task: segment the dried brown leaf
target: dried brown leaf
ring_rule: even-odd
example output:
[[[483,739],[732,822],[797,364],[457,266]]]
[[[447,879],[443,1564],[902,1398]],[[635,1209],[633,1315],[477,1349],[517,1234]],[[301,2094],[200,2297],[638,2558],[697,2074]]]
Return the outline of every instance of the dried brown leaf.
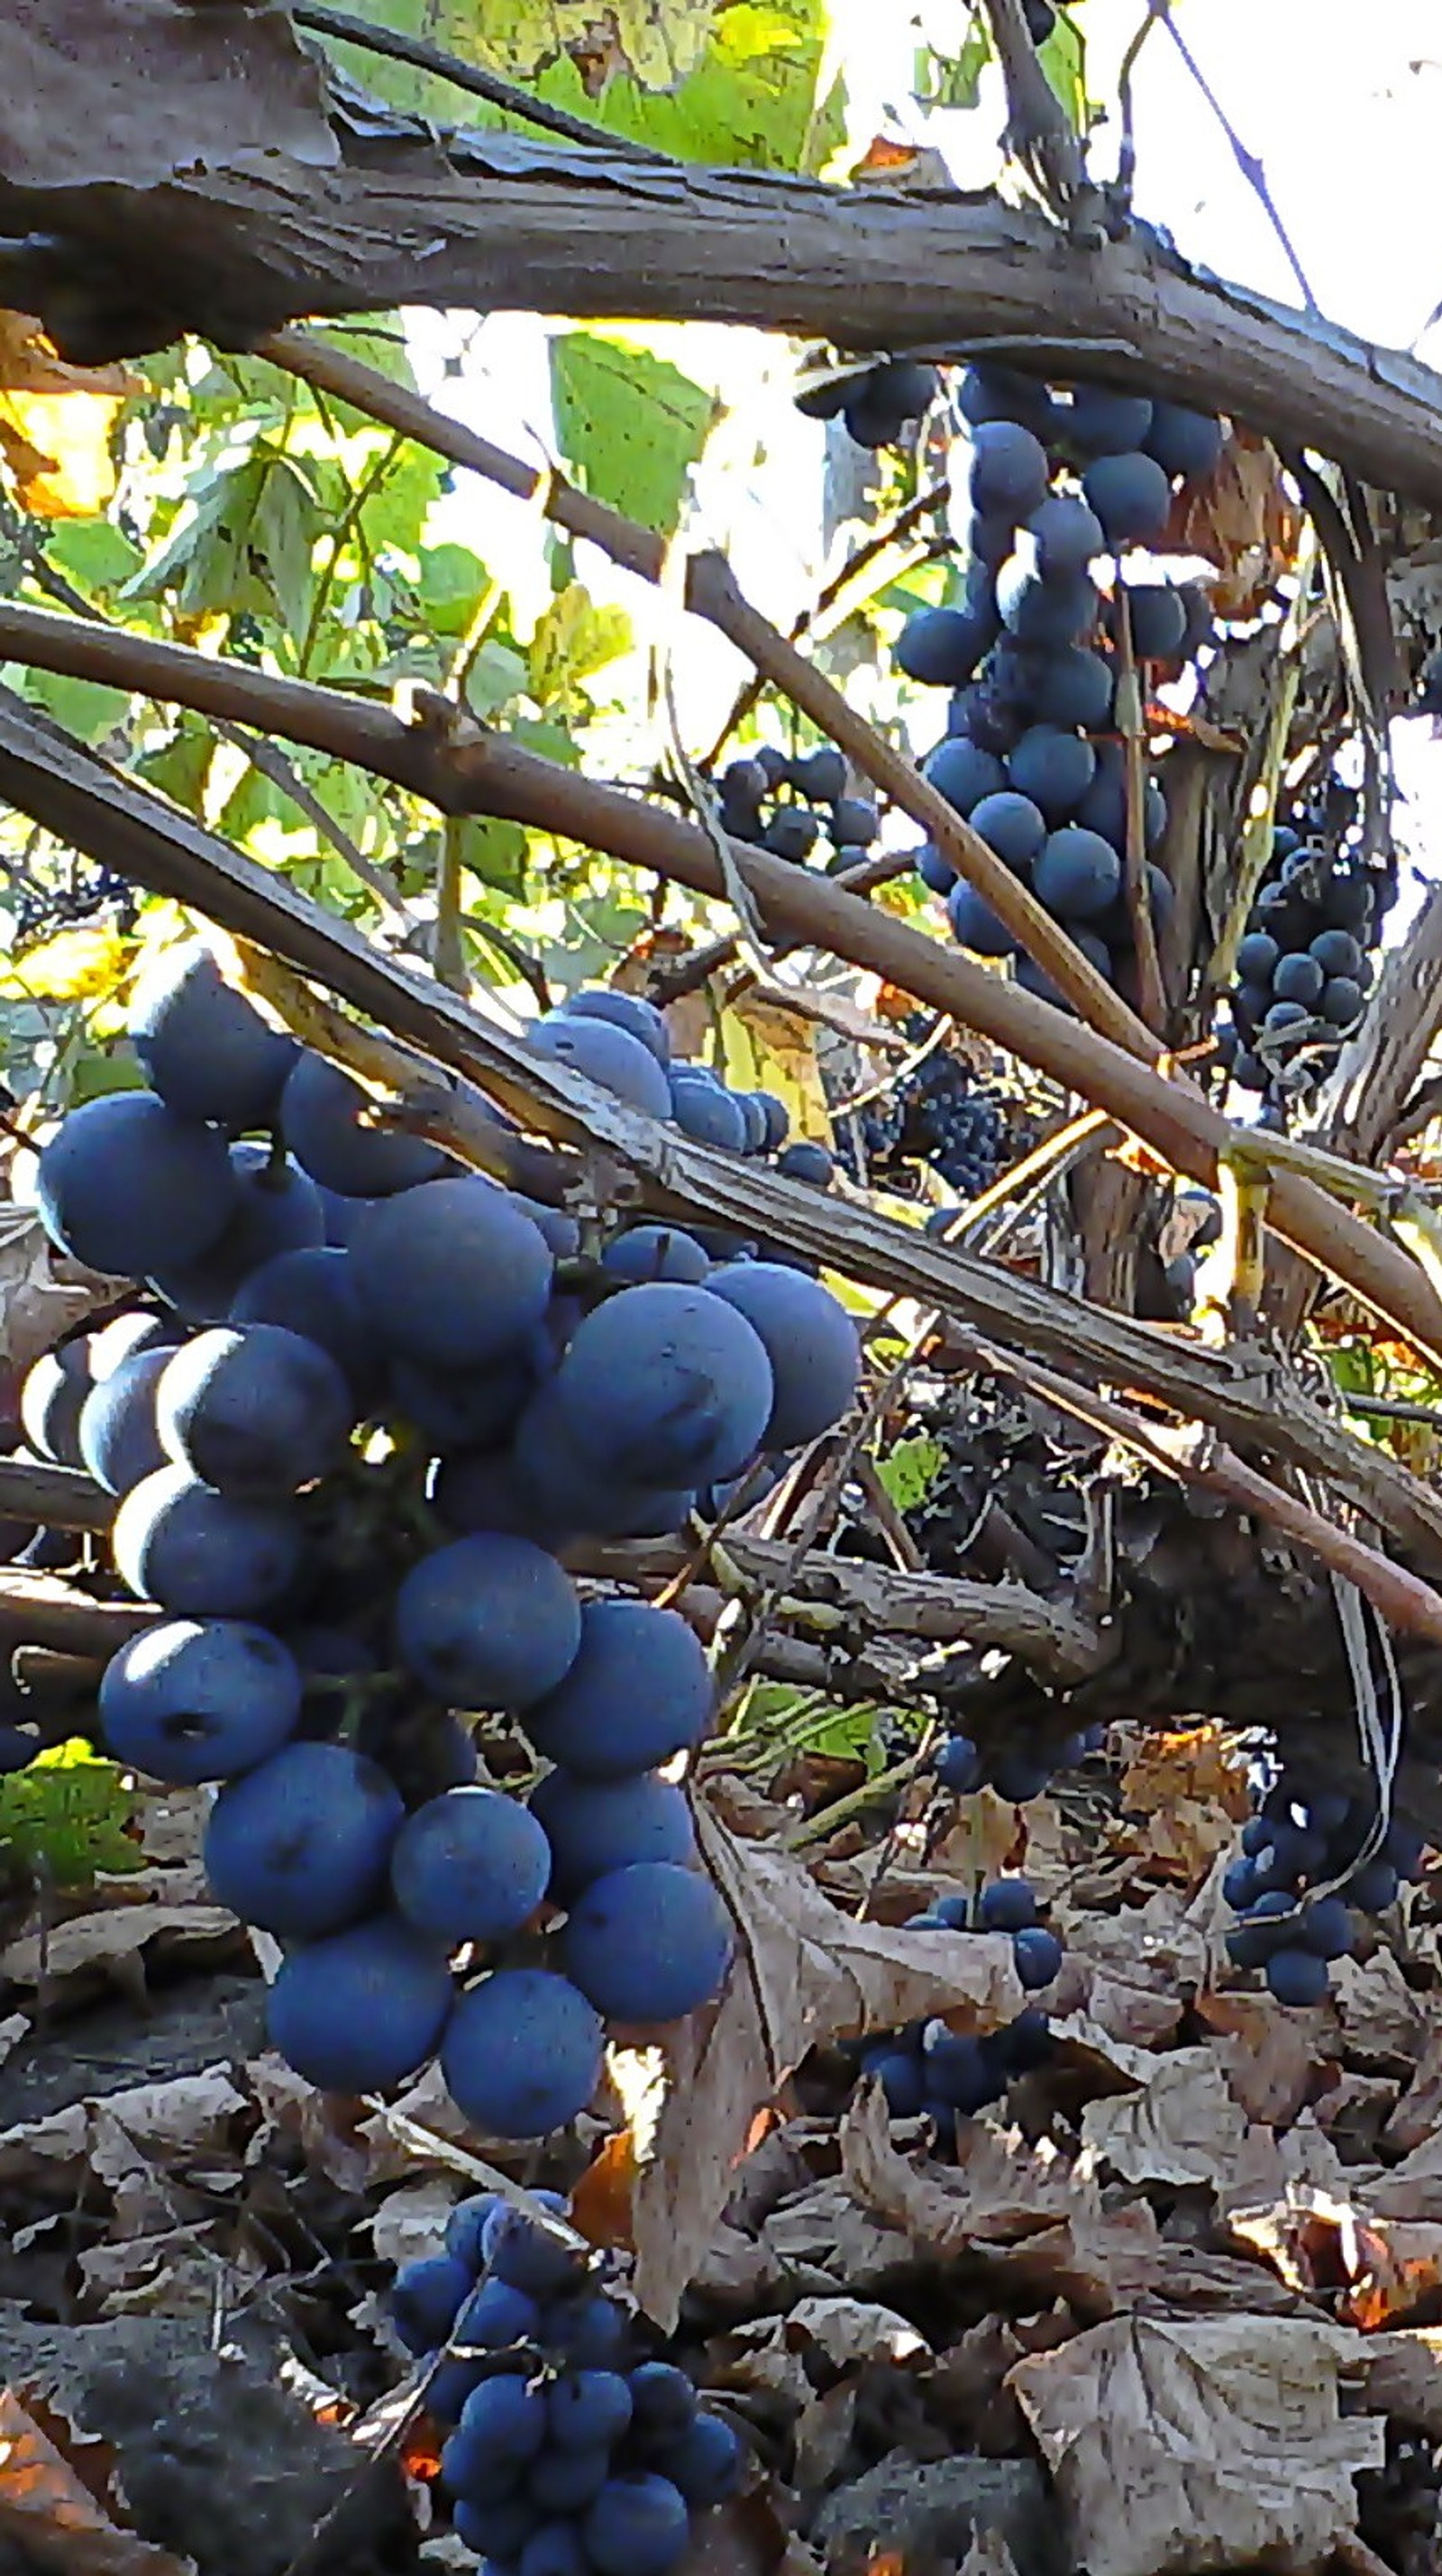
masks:
[[[1176,2051],[1160,2060],[1138,2093],[1088,2104],[1082,2118],[1082,2142],[1126,2181],[1220,2187],[1232,2174],[1248,2137],[1247,2117],[1229,2090],[1217,2054],[1207,2046]]]
[[[37,1987],[43,1982],[52,1995],[57,1984],[90,1976],[113,1976],[121,1983],[138,1968],[141,1953],[154,1941],[172,1947],[228,1942],[237,1936],[236,1918],[225,1909],[211,1905],[175,1905],[146,1901],[81,1915],[42,1934],[26,1935],[0,1954],[0,1976],[21,1987]]]
[[[1366,2401],[1372,2411],[1421,2430],[1435,2441],[1442,2441],[1442,2326],[1396,2329],[1368,2339],[1363,2351],[1366,2368]]]
[[[124,2529],[102,2506],[91,2486],[35,2418],[48,2410],[30,2411],[23,2390],[0,2386],[0,2531],[31,2564],[57,2571],[57,2576],[195,2576],[193,2560],[179,2558]]]
[[[58,2169],[89,2167],[112,2189],[134,2169],[219,2147],[231,2122],[249,2107],[224,2066],[218,2066],[80,2101],[0,2133],[0,2181],[55,2180]]]
[[[876,2303],[844,2296],[802,2298],[788,2313],[786,2325],[789,2338],[815,2345],[834,2368],[840,2370],[876,2360],[896,2364],[929,2357],[931,2347],[913,2325],[897,2312]]]
[[[1406,2090],[1395,2107],[1384,2134],[1388,2145],[1403,2152],[1419,2148],[1442,2128],[1442,2029],[1432,2028]]]
[[[1366,1962],[1349,1957],[1334,1964],[1332,1988],[1338,2018],[1349,2053],[1417,2062],[1431,2036],[1435,2015],[1427,1999],[1410,1988],[1392,1951],[1380,1945]]]
[[[698,1840],[737,1927],[738,1959],[719,2005],[680,2028],[665,2054],[666,2090],[650,2136],[637,2139],[638,2168],[633,2224],[637,2256],[635,2287],[643,2308],[665,2326],[674,2323],[681,2292],[702,2259],[762,2116],[774,2106],[786,2077],[817,2043],[869,2029],[889,2029],[931,2012],[967,2010],[980,2030],[996,2027],[1019,2011],[1023,2000],[1007,1939],[861,1923],[832,1907],[799,1859],[768,1846],[736,1840],[701,1801],[697,1809]]]
[[[1263,2559],[1275,2569],[1313,2569],[1357,2525],[1355,2477],[1384,2459],[1384,2429],[1375,2419],[1340,2415],[1339,2342],[1335,2330],[1317,2320],[1239,2315],[1174,2323],[1140,2316],[1109,2320],[1056,2350],[1018,2363],[1009,2376],[1051,2470],[1068,2517],[1075,2556],[1093,2576],[1189,2576]]]

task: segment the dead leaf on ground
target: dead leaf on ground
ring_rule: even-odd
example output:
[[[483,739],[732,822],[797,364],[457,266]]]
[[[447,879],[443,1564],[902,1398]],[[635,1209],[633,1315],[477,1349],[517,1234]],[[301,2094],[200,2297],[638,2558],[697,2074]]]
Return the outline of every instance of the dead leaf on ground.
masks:
[[[1280,2277],[1311,2296],[1328,2295],[1337,2316],[1369,2334],[1435,2300],[1442,2283],[1442,2224],[1381,2218],[1350,2198],[1298,2185],[1270,2206],[1233,2210],[1228,2217],[1229,2232],[1240,2242],[1249,2243],[1273,2265]]]
[[[829,1904],[799,1859],[760,1844],[738,1842],[699,1801],[697,1838],[738,1929],[738,1958],[719,2006],[682,2027],[666,2052],[666,2091],[650,2137],[636,2140],[639,2164],[634,2210],[637,2296],[646,2312],[664,2326],[673,2325],[681,2294],[725,2208],[759,2114],[775,2103],[785,2078],[816,2044],[838,2036],[893,2028],[930,2013],[968,2008],[979,2030],[997,2027],[1020,2011],[1023,2000],[1006,1938],[910,1930],[851,1919]]]
[[[194,2563],[149,2543],[113,2519],[87,2481],[36,2419],[49,2411],[37,2406],[32,2414],[24,2391],[0,2386],[0,2530],[35,2567],[53,2568],[59,2576],[195,2576]]]
[[[1230,2177],[1245,2145],[1249,2123],[1229,2088],[1215,2051],[1202,2047],[1176,2051],[1160,2060],[1139,2092],[1088,2104],[1082,2116],[1082,2142],[1124,2181],[1218,2187]]]
[[[1417,2149],[1442,2128],[1442,2029],[1433,2027],[1408,2084],[1387,2123],[1384,2134],[1387,2145],[1405,2153]]]
[[[1135,2316],[1110,2320],[1051,2352],[1019,2362],[1009,2375],[1064,2502],[1075,2556],[1093,2576],[1190,2576],[1264,2559],[1274,2569],[1312,2569],[1357,2528],[1356,2474],[1383,2464],[1385,2431],[1375,2419],[1341,2415],[1339,2355],[1350,2343],[1321,2321],[1242,2315],[1173,2322]]]
[[[52,2180],[67,2167],[90,2168],[112,2189],[130,2171],[156,2157],[165,2162],[220,2147],[230,2122],[250,2107],[224,2067],[218,2066],[80,2101],[0,2133],[0,2179],[7,2181]]]
[[[52,1997],[57,1986],[91,1977],[123,1983],[140,1971],[141,1954],[154,1942],[172,1952],[239,1939],[237,1919],[223,1907],[195,1904],[172,1905],[148,1900],[84,1914],[50,1929],[48,1935],[27,1934],[0,1954],[0,1976],[23,1988],[44,1985]]]
[[[1351,1957],[1336,1962],[1332,1972],[1332,1991],[1338,2019],[1347,2048],[1364,2056],[1402,2059],[1415,2064],[1421,2058],[1437,2024],[1435,2001],[1414,1991],[1407,1983],[1393,1951],[1380,1943],[1366,1962]]]
[[[910,2362],[930,2357],[930,2346],[914,2326],[896,2311],[876,2303],[844,2296],[830,2297],[814,2296],[802,2299],[787,2313],[786,2330],[790,2340],[814,2344],[835,2369],[842,2370],[870,2362]]]
[[[1252,2121],[1287,2126],[1315,2092],[1323,2092],[1341,2049],[1336,2014],[1329,2004],[1310,2011],[1281,2005],[1265,1992],[1215,1991],[1199,1993],[1194,2006],[1199,2020],[1220,2036],[1222,2059],[1230,2088]]]
[[[1373,2412],[1396,2419],[1427,2434],[1433,2441],[1442,2441],[1442,2326],[1390,2330],[1368,2339],[1361,2353],[1366,2372],[1366,2402]]]
[[[369,2220],[369,2230],[376,2255],[382,2262],[397,2268],[414,2259],[435,2253],[458,2194],[452,2185],[437,2177],[429,2177],[386,2194]]]

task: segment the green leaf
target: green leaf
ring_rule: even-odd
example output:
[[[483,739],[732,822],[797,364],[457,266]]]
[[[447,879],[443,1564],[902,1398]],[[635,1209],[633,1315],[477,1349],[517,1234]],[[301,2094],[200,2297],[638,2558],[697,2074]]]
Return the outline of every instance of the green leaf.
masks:
[[[460,863],[463,872],[476,878],[480,883],[516,898],[524,893],[526,877],[527,833],[521,824],[498,818],[473,816],[465,818],[461,830]]]
[[[582,682],[632,648],[632,627],[628,614],[616,606],[597,606],[581,583],[571,582],[555,597],[535,628],[529,655],[529,693],[540,709],[562,711],[575,704]]]
[[[88,1887],[99,1872],[127,1872],[142,1866],[143,1855],[125,1830],[135,1812],[136,1798],[116,1764],[96,1756],[88,1743],[78,1739],[43,1751],[25,1770],[0,1779],[0,1852],[16,1856],[29,1871],[42,1871],[61,1889]]]
[[[831,0],[732,0],[718,12],[711,41],[699,66],[673,90],[651,91],[614,77],[597,96],[589,92],[574,61],[565,56],[537,79],[537,94],[615,132],[636,138],[679,159],[718,166],[755,167],[791,172],[816,171],[845,138],[844,104],[828,58]]]
[[[11,685],[21,689],[30,702],[40,707],[58,723],[88,743],[98,742],[122,723],[132,703],[127,692],[99,683],[65,677],[30,668],[23,671],[11,665],[6,675]]]
[[[469,548],[451,541],[428,548],[421,558],[418,597],[431,631],[458,638],[466,632],[489,579],[485,566]]]
[[[876,1461],[878,1475],[884,1489],[897,1510],[903,1513],[920,1505],[930,1493],[947,1464],[947,1453],[939,1443],[923,1433],[896,1442],[886,1456]]]
[[[713,412],[712,398],[696,383],[664,360],[584,330],[557,333],[551,340],[551,377],[559,445],[575,476],[589,493],[664,535],[675,530],[688,470],[698,455]]]
[[[205,789],[216,746],[215,736],[196,718],[186,718],[168,743],[143,755],[134,765],[142,778],[187,811],[198,816],[204,813]]]
[[[922,49],[917,60],[915,79],[918,98],[925,106],[973,111],[979,102],[981,75],[993,56],[990,31],[980,9],[973,11],[959,51],[953,56],[944,55],[929,46]]]
[[[194,489],[192,513],[183,520],[160,555],[126,586],[125,596],[152,596],[174,589],[178,611],[185,619],[217,614],[265,616],[277,612],[294,638],[303,635],[312,589],[311,549],[324,523],[313,493],[291,458],[260,448],[242,461],[216,469]]]
[[[1052,32],[1039,49],[1039,59],[1051,87],[1061,104],[1073,129],[1079,134],[1086,135],[1090,121],[1085,74],[1085,43],[1080,32],[1065,13],[1059,11]]]
[[[46,552],[50,561],[88,594],[113,590],[132,578],[143,559],[140,548],[108,519],[96,518],[56,522],[47,533]]]

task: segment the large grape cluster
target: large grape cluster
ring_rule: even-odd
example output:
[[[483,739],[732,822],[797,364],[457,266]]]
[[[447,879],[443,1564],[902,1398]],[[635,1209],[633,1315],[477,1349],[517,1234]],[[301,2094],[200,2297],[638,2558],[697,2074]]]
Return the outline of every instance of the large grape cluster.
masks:
[[[1274,828],[1270,863],[1237,950],[1237,979],[1227,999],[1231,1025],[1222,1040],[1232,1079],[1242,1090],[1263,1096],[1263,1121],[1275,1125],[1323,1079],[1362,1012],[1375,974],[1373,958],[1390,892],[1388,877],[1363,862],[1355,796],[1336,789]]]
[[[1173,405],[1081,384],[1065,392],[994,366],[976,366],[963,377],[959,400],[971,434],[969,555],[962,606],[918,610],[900,635],[895,658],[908,677],[952,691],[946,735],[922,764],[927,778],[1066,930],[1097,970],[1124,991],[1134,988],[1133,926],[1123,883],[1128,824],[1127,769],[1118,696],[1122,615],[1140,681],[1177,670],[1208,638],[1211,618],[1203,591],[1136,568],[1137,552],[1164,543],[1177,488],[1214,467],[1223,443],[1220,421]],[[970,885],[928,844],[917,863],[925,884],[944,899],[959,944],[985,957],[1014,958],[1016,981],[1045,999],[1058,999],[1049,980]],[[1145,776],[1139,814],[1146,851],[1160,843],[1167,812],[1156,776]],[[1154,930],[1163,928],[1172,902],[1169,881],[1151,862],[1147,874]]]
[[[457,2535],[482,2560],[488,2576],[668,2576],[690,2546],[694,2519],[736,2491],[745,2469],[743,2445],[728,2420],[699,2404],[693,2382],[677,2365],[643,2355],[633,2314],[584,2247],[501,2198],[482,2194],[454,2206],[440,2253],[410,2262],[397,2274],[390,2303],[401,2341],[425,2364],[424,2402],[434,2421],[453,2427],[441,2451],[440,2471]],[[533,2196],[560,2219],[566,2206],[554,2193]]]
[[[1257,1813],[1242,1829],[1239,1852],[1225,1873],[1222,1893],[1239,1920],[1227,1936],[1227,1951],[1237,1967],[1263,1970],[1268,1991],[1281,2003],[1297,2007],[1320,2003],[1328,1993],[1330,1964],[1353,1953],[1357,1933],[1356,1916],[1379,1916],[1396,1900],[1402,1880],[1418,1875],[1423,1839],[1399,1819],[1377,1835],[1367,1803],[1341,1790],[1323,1791],[1283,1772],[1261,1797]]]
[[[727,833],[793,863],[805,864],[828,841],[827,871],[834,874],[861,864],[878,834],[880,817],[873,801],[846,794],[846,765],[842,753],[830,744],[792,758],[771,745],[763,745],[753,754],[731,761],[720,777],[720,820]]]
[[[899,443],[908,425],[922,420],[936,398],[940,380],[936,368],[922,361],[887,358],[840,374],[828,373],[803,385],[796,395],[797,408],[809,418],[824,420],[840,418],[856,445],[873,450]]]
[[[860,2060],[862,2073],[878,2080],[893,2117],[930,2116],[943,2140],[952,2134],[957,2117],[973,2115],[1004,2097],[1011,2080],[1045,2062],[1052,2044],[1047,2012],[1032,2005],[1001,2029],[983,2036],[954,2032],[942,2018],[929,2019],[865,2044]],[[1055,1981],[1065,1953],[1057,1934],[1044,1923],[1037,1894],[1023,1877],[1005,1876],[982,1887],[973,1904],[963,1895],[942,1896],[910,1919],[912,1927],[1009,1934],[1018,1978],[1026,1992],[1041,1993]]]
[[[853,1123],[860,1132],[850,1154],[857,1179],[872,1179],[894,1188],[919,1166],[930,1167],[953,1189],[967,1198],[981,1193],[998,1174],[1006,1156],[1007,1124],[1005,1108],[964,1055],[942,1046],[932,1046],[881,1096],[867,1103]],[[902,1032],[916,1045],[924,1045],[929,1030],[923,1015],[912,1015],[902,1022]]]
[[[114,1757],[165,1782],[219,1784],[206,1831],[206,1868],[219,1899],[283,1944],[267,2007],[271,2041],[315,2085],[360,2093],[399,2082],[435,2055],[459,2107],[491,2135],[538,2137],[574,2118],[596,2091],[608,2026],[666,2025],[717,1995],[731,1960],[730,1920],[698,1863],[685,1794],[661,1769],[695,1748],[713,1719],[713,1681],[700,1642],[677,1612],[618,1597],[583,1599],[560,1557],[577,1539],[674,1531],[704,1491],[765,1470],[845,1415],[859,1381],[859,1342],[847,1313],[816,1280],[780,1262],[712,1256],[681,1229],[635,1226],[580,1262],[575,1222],[451,1165],[429,1141],[370,1122],[366,1095],[343,1071],[270,1028],[203,949],[184,949],[138,997],[131,1034],[152,1088],[105,1094],[66,1116],[38,1159],[37,1204],[54,1243],[92,1267],[147,1283],[156,1306],[42,1359],[24,1391],[24,1427],[41,1454],[83,1467],[117,1499],[112,1556],[122,1583],[163,1615],[113,1656],[99,1686],[99,1724]],[[681,1123],[731,1117],[736,1151],[781,1141],[771,1105],[669,1064],[664,1022],[646,1006],[603,992],[540,1024],[534,1043]],[[464,1717],[484,1711],[523,1729],[528,1769],[546,1766],[525,1801],[482,1783]]]

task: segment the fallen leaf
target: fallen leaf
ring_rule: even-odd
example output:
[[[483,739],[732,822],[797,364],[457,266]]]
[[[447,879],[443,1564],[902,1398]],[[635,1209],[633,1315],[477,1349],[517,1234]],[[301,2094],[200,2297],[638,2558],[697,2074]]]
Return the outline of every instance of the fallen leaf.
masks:
[[[1175,2323],[1140,2315],[1109,2320],[1053,2351],[1016,2363],[1009,2376],[1056,2483],[1076,2560],[1096,2576],[1189,2576],[1263,2560],[1274,2569],[1311,2570],[1357,2528],[1356,2475],[1383,2464],[1386,2433],[1376,2419],[1341,2415],[1337,2332],[1320,2321],[1241,2314]]]
[[[87,1972],[124,1971],[153,1943],[164,1943],[169,1949],[232,1941],[238,1937],[236,1918],[223,1907],[144,1902],[84,1914],[50,1929],[47,1935],[27,1935],[0,1954],[0,1975],[23,1987],[37,1987],[43,1982],[50,1992],[60,1983],[81,1979]]]
[[[1435,2441],[1442,2441],[1442,2326],[1391,2330],[1368,2339],[1361,2351],[1366,2371],[1366,2402],[1372,2411],[1421,2430]]]
[[[1389,2146],[1405,2152],[1419,2147],[1442,2127],[1442,2029],[1433,2028],[1416,2064],[1406,2091],[1402,2094],[1383,2133]]]
[[[633,2206],[637,2298],[662,2326],[673,2326],[681,2294],[726,2207],[757,2114],[775,2103],[784,2080],[814,2046],[835,2037],[893,2028],[931,2013],[968,2011],[977,2029],[995,2028],[1022,2009],[1010,1943],[1002,1936],[916,1931],[848,1918],[829,1903],[798,1858],[731,1835],[701,1801],[696,1810],[698,1841],[737,1926],[738,1956],[721,2003],[681,2027],[665,2051],[665,2092],[650,2135],[637,2139],[638,2173]]]
[[[1229,2177],[1245,2145],[1249,2126],[1245,2113],[1229,2089],[1215,2050],[1201,2047],[1176,2051],[1160,2060],[1139,2092],[1088,2104],[1082,2116],[1082,2143],[1125,2181],[1218,2187]]]
[[[457,2195],[449,2184],[434,2176],[389,2192],[376,2208],[368,2224],[376,2255],[383,2262],[397,2269],[410,2261],[436,2252]]]
[[[930,2345],[905,2317],[876,2303],[843,2296],[833,2298],[814,2296],[800,2300],[789,2312],[786,2321],[788,2337],[815,2344],[834,2368],[841,2370],[867,2362],[882,2361],[895,2364],[930,2356]]]
[[[1409,1987],[1393,1952],[1380,1944],[1366,1962],[1349,1957],[1334,1963],[1331,1994],[1348,2051],[1370,2056],[1418,2062],[1432,2033],[1434,2014],[1427,1999]]]
[[[218,2066],[84,2100],[0,2133],[0,2179],[11,2181],[53,2178],[57,2167],[91,2168],[111,2189],[138,2163],[167,2162],[221,2146],[230,2122],[249,2107],[224,2066]]]
[[[195,2576],[194,2562],[148,2543],[116,2522],[56,2443],[44,2431],[18,2390],[0,2386],[0,2529],[32,2565],[57,2570],[59,2576]]]
[[[1267,1993],[1209,1991],[1199,1994],[1194,2005],[1199,2020],[1222,2036],[1221,2053],[1230,2089],[1253,2121],[1279,2125],[1290,2124],[1314,2091],[1322,2091],[1340,2045],[1335,2013],[1329,2005],[1310,2011],[1280,2005]]]

